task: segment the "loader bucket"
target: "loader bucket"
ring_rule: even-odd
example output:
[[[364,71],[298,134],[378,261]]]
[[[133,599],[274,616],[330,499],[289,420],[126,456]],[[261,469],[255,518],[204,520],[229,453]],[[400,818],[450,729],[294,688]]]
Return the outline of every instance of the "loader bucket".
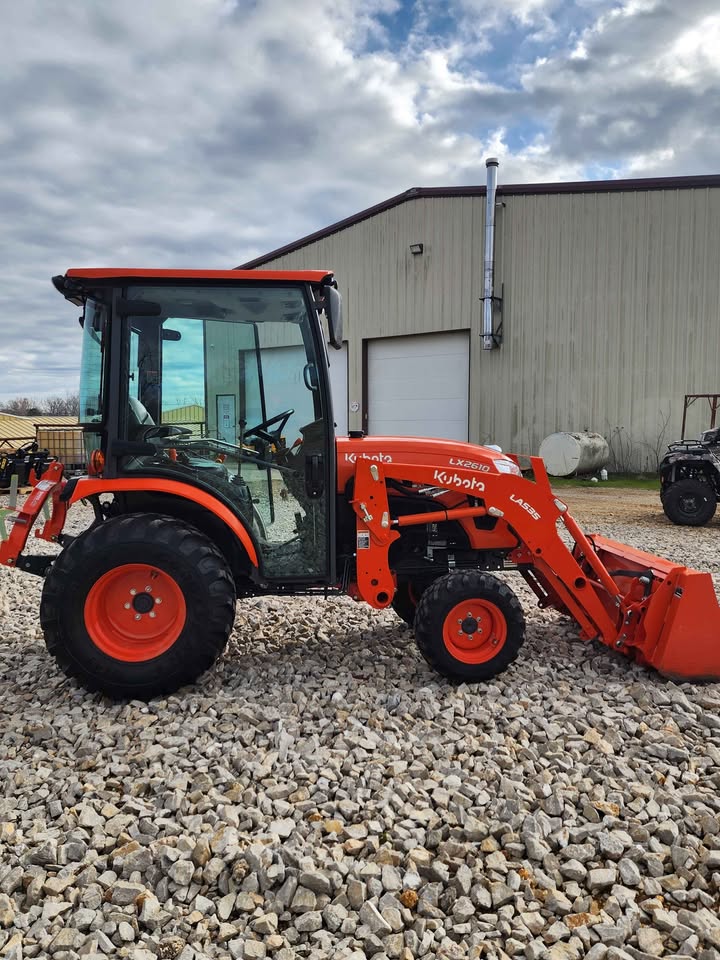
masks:
[[[720,609],[711,576],[596,535],[590,538],[600,559],[618,586],[618,593],[623,597],[624,622],[613,645],[642,663],[650,666],[666,677],[680,681],[720,681]]]

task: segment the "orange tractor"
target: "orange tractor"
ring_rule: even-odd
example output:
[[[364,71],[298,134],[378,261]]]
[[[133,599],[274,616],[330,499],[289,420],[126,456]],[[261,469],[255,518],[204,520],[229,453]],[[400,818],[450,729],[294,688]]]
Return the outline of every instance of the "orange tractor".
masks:
[[[485,447],[447,440],[334,435],[326,343],[342,345],[341,303],[332,274],[325,271],[279,272],[74,269],[52,281],[66,299],[83,308],[80,412],[88,453],[88,475],[65,479],[61,463],[50,463],[0,537],[0,563],[45,576],[40,616],[48,648],[68,675],[113,697],[145,698],[169,692],[199,677],[221,654],[234,622],[236,599],[256,595],[348,595],[379,609],[391,606],[414,628],[420,652],[438,672],[457,681],[484,681],[505,669],[517,657],[524,638],[524,616],[518,600],[499,571],[517,571],[536,593],[540,607],[552,607],[576,619],[584,640],[595,639],[675,679],[720,679],[720,613],[710,577],[598,536],[586,536],[553,492],[539,458],[529,459],[532,478],[523,475],[517,458]],[[67,511],[80,501],[91,504],[95,520],[76,538],[63,532]],[[42,511],[45,520],[36,535],[63,547],[56,557],[25,553],[29,532]]]

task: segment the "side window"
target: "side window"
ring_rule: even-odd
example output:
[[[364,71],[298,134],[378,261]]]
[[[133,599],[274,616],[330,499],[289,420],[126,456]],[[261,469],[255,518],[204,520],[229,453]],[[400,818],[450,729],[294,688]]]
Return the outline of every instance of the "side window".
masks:
[[[80,405],[79,423],[93,424],[100,423],[102,419],[104,397],[103,389],[105,342],[106,310],[104,306],[89,298],[86,304],[84,313],[79,397]]]
[[[289,329],[287,335],[297,341],[284,345],[269,344],[262,346],[262,340],[270,340],[270,331],[260,330],[258,349],[241,351],[241,374],[244,378],[247,403],[244,415],[249,428],[275,415],[289,412],[289,416],[283,429],[282,436],[288,447],[301,438],[302,428],[318,419],[321,413],[315,409],[317,391],[313,392],[306,382],[305,369],[308,365],[306,350],[297,330]]]
[[[161,337],[162,352],[161,369],[162,392],[159,419],[160,424],[177,425],[189,430],[191,436],[202,437],[206,435],[205,402],[206,398],[205,337],[205,324],[201,318],[171,318],[163,321]]]
[[[129,365],[130,369],[129,378],[129,396],[140,401],[140,389],[138,360],[139,356],[139,331],[135,329],[131,329],[130,334],[130,352]]]

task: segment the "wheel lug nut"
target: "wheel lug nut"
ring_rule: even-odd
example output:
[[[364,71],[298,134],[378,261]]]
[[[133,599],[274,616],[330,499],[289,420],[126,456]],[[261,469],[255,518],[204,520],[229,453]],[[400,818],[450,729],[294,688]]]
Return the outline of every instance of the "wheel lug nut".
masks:
[[[131,590],[130,588],[130,594],[131,596],[135,596],[137,593],[136,589],[132,588]]]
[[[129,603],[125,603],[124,606],[125,609],[127,610],[131,608],[131,604]]]
[[[151,610],[149,614],[150,618],[155,618],[156,616],[155,612]]]
[[[141,615],[140,614],[136,614],[135,616],[135,620],[138,621],[141,619]]]
[[[146,586],[145,588],[145,592],[148,593],[149,593],[152,591],[152,587],[150,586]]]
[[[155,598],[155,603],[157,604],[161,604],[162,602],[162,598],[158,597]]]

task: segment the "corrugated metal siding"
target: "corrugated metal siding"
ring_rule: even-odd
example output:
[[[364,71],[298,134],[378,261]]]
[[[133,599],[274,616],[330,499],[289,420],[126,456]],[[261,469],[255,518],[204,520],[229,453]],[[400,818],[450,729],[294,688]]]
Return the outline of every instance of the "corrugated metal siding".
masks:
[[[77,417],[55,416],[22,417],[0,413],[0,443],[6,447],[11,446],[18,446],[12,442],[18,440],[23,442],[34,440],[36,435],[36,426],[72,426],[78,423]]]
[[[497,215],[496,293],[504,282],[504,342],[500,350],[484,351],[480,340],[484,209],[483,196],[411,200],[263,266],[285,268],[320,266],[335,270],[345,300],[350,399],[361,402],[363,338],[471,328],[470,439],[501,443],[505,449],[536,453],[544,436],[559,430],[597,430],[632,451],[632,467],[654,469],[656,447],[679,436],[684,393],[720,391],[720,230],[720,188],[503,196]],[[697,404],[691,433],[704,426],[705,408]],[[425,253],[413,258],[408,245],[422,241]],[[351,415],[351,428],[362,426],[358,415]]]
[[[362,409],[362,341],[371,338],[472,328],[477,333],[481,314],[479,298],[482,292],[482,239],[484,208],[484,198],[419,199],[394,208],[332,236],[277,259],[263,268],[293,269],[299,264],[326,264],[337,276],[344,303],[345,336],[348,341],[348,378],[350,402],[357,401]],[[408,247],[415,242],[423,242],[424,253],[413,257]],[[360,412],[350,414],[350,427],[355,430],[362,425]],[[477,435],[476,417],[471,409],[470,436]],[[477,345],[477,336],[471,336],[471,366]],[[479,238],[480,248],[473,249],[474,237]]]
[[[485,417],[506,444],[535,451],[542,437],[557,430],[597,430],[632,451],[633,467],[654,469],[656,448],[679,434],[683,394],[719,390],[720,350],[717,307],[720,300],[720,244],[709,225],[720,216],[720,190],[701,190],[509,198],[498,227],[498,274],[505,279],[507,340],[502,350],[481,356],[479,370],[483,390],[475,395],[485,408]],[[504,386],[510,379],[516,386],[510,393]]]

